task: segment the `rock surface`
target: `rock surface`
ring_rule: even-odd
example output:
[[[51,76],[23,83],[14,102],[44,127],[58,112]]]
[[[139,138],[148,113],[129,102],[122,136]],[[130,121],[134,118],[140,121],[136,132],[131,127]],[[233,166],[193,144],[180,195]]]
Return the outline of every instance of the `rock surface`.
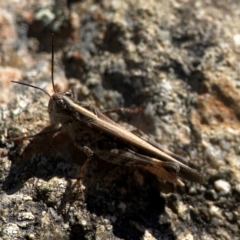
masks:
[[[0,2],[0,138],[0,239],[182,239],[239,239],[240,220],[240,99],[239,95],[240,81],[240,28],[239,23],[240,5],[239,1],[146,1],[142,0],[82,1],[20,1],[9,0]],[[76,187],[76,178],[86,158],[84,154],[74,146],[67,133],[50,134],[20,142],[14,143],[6,139],[37,133],[48,129],[49,121],[47,110],[48,96],[34,89],[10,83],[11,80],[21,81],[38,86],[52,94],[51,77],[51,32],[55,32],[55,63],[54,76],[59,92],[70,88],[80,100],[87,100],[102,110],[124,107],[137,108],[143,103],[147,104],[146,109],[138,115],[114,115],[115,120],[129,123],[140,129],[160,143],[188,160],[188,164],[204,176],[206,182],[203,186],[185,181],[185,187],[177,187],[158,182],[155,177],[139,169],[119,167],[94,158],[86,170],[81,191]]]

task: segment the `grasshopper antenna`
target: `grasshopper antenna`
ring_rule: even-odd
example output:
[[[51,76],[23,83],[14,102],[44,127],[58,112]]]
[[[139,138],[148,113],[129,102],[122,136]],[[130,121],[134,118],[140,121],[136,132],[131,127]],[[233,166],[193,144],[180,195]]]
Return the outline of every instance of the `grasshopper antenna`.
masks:
[[[54,33],[52,33],[52,65],[51,74],[52,84],[54,92],[55,93],[56,93],[56,89],[54,83]]]
[[[52,33],[52,56],[51,71],[52,86],[53,86],[54,93],[56,93],[56,89],[54,83],[54,72],[53,74],[54,68],[54,33]],[[32,84],[28,84],[23,82],[14,81],[11,81],[11,82],[23,85],[37,89],[43,91],[45,93],[51,98],[51,95],[43,89],[39,87],[31,85]]]
[[[51,98],[51,95],[43,89],[39,87],[29,84],[22,82],[15,81],[11,81],[11,82],[23,85],[37,89],[42,91],[46,94]]]

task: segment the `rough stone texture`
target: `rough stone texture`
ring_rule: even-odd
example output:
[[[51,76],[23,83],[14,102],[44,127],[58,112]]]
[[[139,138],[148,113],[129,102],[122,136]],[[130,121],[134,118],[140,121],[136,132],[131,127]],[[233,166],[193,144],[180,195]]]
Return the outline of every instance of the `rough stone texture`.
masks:
[[[0,239],[189,239],[239,239],[240,233],[240,170],[240,108],[239,104],[240,70],[240,28],[239,24],[240,6],[239,1],[147,1],[143,0],[85,1],[9,1],[0,2],[0,84],[1,88],[0,107]],[[87,100],[101,109],[108,109],[122,107],[137,107],[144,103],[148,104],[145,111],[138,115],[127,115],[113,116],[116,120],[127,122],[139,128],[160,143],[189,160],[188,164],[199,171],[206,178],[206,184],[202,186],[187,182],[185,187],[175,188],[165,184],[159,184],[155,177],[139,169],[124,168],[106,163],[98,159],[93,159],[85,174],[83,182],[84,188],[80,192],[76,185],[76,178],[85,159],[85,155],[74,147],[67,133],[51,134],[17,143],[7,141],[8,138],[37,133],[48,127],[49,121],[47,110],[48,96],[37,90],[10,83],[10,80],[20,80],[43,88],[52,94],[51,77],[51,32],[55,32],[55,68],[54,75],[58,90],[72,89],[79,100]],[[227,183],[228,190],[221,191],[218,182]]]

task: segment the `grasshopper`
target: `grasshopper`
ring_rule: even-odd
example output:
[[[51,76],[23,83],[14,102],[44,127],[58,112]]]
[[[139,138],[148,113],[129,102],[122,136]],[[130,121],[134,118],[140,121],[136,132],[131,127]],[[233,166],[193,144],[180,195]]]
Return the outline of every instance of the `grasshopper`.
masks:
[[[37,87],[26,83],[13,81],[12,82],[24,85],[38,89],[47,94],[50,98],[48,106],[48,110],[51,123],[61,125],[70,135],[75,145],[87,155],[87,159],[83,166],[79,175],[80,180],[88,164],[94,154],[103,160],[115,164],[127,166],[143,168],[156,175],[158,179],[176,184],[182,186],[184,185],[180,178],[203,184],[204,180],[199,173],[186,165],[183,158],[163,148],[153,140],[127,130],[123,127],[109,118],[98,109],[86,102],[80,102],[75,100],[70,91],[62,92],[57,92],[54,83],[53,71],[54,61],[54,52],[52,46],[52,85],[54,92],[52,96],[43,89]]]

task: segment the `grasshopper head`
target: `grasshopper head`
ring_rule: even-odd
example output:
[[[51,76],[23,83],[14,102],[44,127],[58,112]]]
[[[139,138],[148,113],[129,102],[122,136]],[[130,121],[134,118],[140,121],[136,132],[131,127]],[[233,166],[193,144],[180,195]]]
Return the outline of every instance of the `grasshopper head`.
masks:
[[[49,101],[48,108],[49,115],[50,117],[51,123],[67,123],[70,121],[71,121],[72,114],[71,113],[71,107],[66,100],[66,98],[70,98],[71,100],[71,93],[67,91],[68,92],[58,93],[54,93],[51,97]]]

